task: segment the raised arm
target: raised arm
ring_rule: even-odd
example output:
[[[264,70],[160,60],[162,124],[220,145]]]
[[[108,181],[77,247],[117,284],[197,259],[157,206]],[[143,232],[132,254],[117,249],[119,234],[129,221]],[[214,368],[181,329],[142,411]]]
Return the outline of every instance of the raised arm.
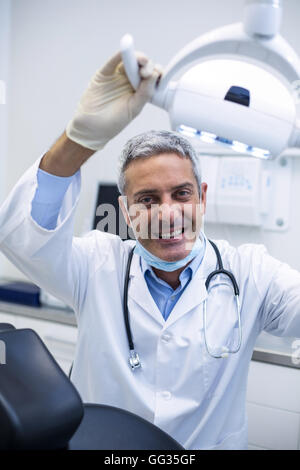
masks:
[[[100,69],[93,76],[79,103],[74,116],[68,124],[65,132],[45,155],[41,161],[40,168],[52,174],[59,176],[72,176],[90,156],[105,146],[107,142],[119,133],[136,117],[153,94],[160,72],[159,66],[155,66],[142,54],[137,54],[141,79],[140,87],[135,91],[127,78],[121,58],[122,53],[118,52]]]
[[[45,155],[34,163],[19,180],[0,208],[0,249],[14,265],[35,283],[65,302],[79,312],[84,299],[89,274],[101,261],[94,256],[90,267],[89,259],[93,250],[93,241],[85,237],[73,237],[74,213],[79,198],[80,186],[80,167],[96,151],[102,149],[108,141],[116,135],[137,115],[152,95],[159,73],[143,56],[138,56],[142,80],[138,90],[134,91],[125,75],[119,52],[101,69],[96,72],[83,95],[73,118],[67,125],[66,130]],[[56,177],[72,177],[69,187],[63,183],[63,188],[67,189],[66,194],[57,189],[58,180],[53,187],[50,178],[45,178],[51,187],[41,190],[39,181],[46,180],[38,177],[39,169]],[[51,203],[58,212],[57,217],[52,213],[51,218],[54,224],[39,223],[39,218],[33,216],[38,212],[32,208],[36,200],[44,214],[51,211]],[[105,252],[107,241],[103,236],[103,250],[97,250],[97,256],[102,257]],[[52,198],[54,190],[56,198]]]

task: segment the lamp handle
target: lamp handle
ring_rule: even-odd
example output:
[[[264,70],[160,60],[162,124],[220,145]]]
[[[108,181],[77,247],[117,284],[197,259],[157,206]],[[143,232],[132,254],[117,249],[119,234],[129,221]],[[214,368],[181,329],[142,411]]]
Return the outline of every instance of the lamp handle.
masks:
[[[134,51],[134,44],[132,36],[129,34],[125,34],[121,39],[120,43],[120,47],[123,61],[125,69],[128,79],[135,90],[138,88],[141,79],[139,73],[139,69],[137,60]]]

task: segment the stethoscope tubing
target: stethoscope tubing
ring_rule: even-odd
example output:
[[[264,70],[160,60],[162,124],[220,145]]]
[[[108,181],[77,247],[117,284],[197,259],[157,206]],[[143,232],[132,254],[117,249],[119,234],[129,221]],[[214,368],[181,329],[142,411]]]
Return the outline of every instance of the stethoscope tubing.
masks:
[[[128,305],[128,290],[131,264],[134,252],[134,248],[133,247],[129,254],[126,269],[124,285],[123,300],[123,308],[124,320],[127,337],[130,353],[129,362],[132,369],[133,370],[140,367],[141,363],[138,355],[135,350],[132,335],[129,318]],[[229,353],[237,353],[240,349],[242,338],[240,313],[239,294],[239,288],[233,273],[224,269],[220,252],[215,243],[210,240],[209,241],[215,252],[217,259],[217,269],[211,272],[207,278],[205,284],[207,292],[208,290],[210,282],[214,276],[222,274],[228,276],[230,279],[233,287],[238,315],[239,341],[237,348]],[[207,344],[206,333],[206,299],[203,306],[204,340],[207,351],[213,358],[222,358],[227,356],[229,351],[225,351],[221,354],[214,354]]]

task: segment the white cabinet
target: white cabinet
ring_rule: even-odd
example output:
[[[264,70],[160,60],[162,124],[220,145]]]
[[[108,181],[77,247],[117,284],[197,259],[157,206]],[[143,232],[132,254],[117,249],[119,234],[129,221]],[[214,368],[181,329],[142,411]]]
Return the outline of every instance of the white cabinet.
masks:
[[[35,331],[41,338],[49,350],[63,370],[68,375],[74,358],[77,338],[77,327],[75,326],[65,325],[61,323],[42,320],[24,316],[5,313],[0,312],[0,323],[10,323],[17,328],[29,328]]]
[[[299,369],[264,363],[263,362],[251,361],[248,380],[247,397],[248,427],[248,435],[249,449],[261,448],[275,450],[293,450],[300,449],[300,371]]]

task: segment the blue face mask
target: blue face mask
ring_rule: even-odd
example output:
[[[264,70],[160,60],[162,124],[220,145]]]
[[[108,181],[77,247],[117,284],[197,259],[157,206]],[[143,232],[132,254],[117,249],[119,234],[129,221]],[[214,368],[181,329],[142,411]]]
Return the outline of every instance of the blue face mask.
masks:
[[[161,259],[155,256],[143,247],[139,241],[136,241],[136,245],[135,248],[134,253],[141,256],[149,265],[163,271],[171,272],[183,267],[199,254],[199,253],[204,252],[205,248],[205,240],[203,236],[203,241],[198,237],[193,247],[189,254],[183,259],[176,261],[169,262]]]

